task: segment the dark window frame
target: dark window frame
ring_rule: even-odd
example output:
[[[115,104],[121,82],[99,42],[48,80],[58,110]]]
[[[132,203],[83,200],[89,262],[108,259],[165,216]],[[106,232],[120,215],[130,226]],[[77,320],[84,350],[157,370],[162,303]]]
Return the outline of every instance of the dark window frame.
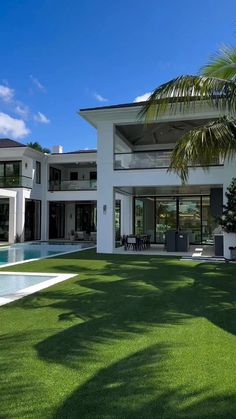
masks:
[[[36,160],[35,176],[35,183],[37,184],[41,184],[41,162],[37,161]]]
[[[77,181],[78,179],[78,171],[71,171],[70,174],[70,181]]]

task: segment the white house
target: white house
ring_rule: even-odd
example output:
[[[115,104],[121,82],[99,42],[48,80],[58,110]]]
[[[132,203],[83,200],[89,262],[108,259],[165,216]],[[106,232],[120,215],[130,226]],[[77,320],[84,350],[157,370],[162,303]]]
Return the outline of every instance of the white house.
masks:
[[[179,104],[175,107],[174,111],[169,108],[159,119],[145,125],[139,118],[142,103],[135,103],[98,108],[82,109],[79,114],[97,129],[97,148],[98,152],[97,161],[98,174],[97,191],[97,252],[113,253],[115,245],[115,201],[118,193],[121,198],[121,231],[126,234],[149,234],[153,243],[164,243],[167,230],[172,229],[184,231],[188,233],[190,244],[213,244],[214,234],[218,225],[218,217],[222,215],[222,207],[226,189],[235,173],[235,159],[230,161],[215,161],[205,170],[200,167],[190,168],[188,184],[183,186],[178,175],[167,171],[169,164],[171,151],[179,137],[189,130],[197,126],[219,117],[219,113],[215,108],[211,108],[207,105],[201,106],[199,101],[195,101],[188,113],[182,113]],[[229,257],[228,243],[225,239],[224,256]]]
[[[168,172],[170,153],[179,137],[192,128],[218,116],[217,111],[206,106],[204,110],[197,102],[188,113],[166,111],[158,120],[146,125],[138,117],[142,104],[136,103],[88,109],[82,109],[79,114],[96,128],[98,136],[97,149],[64,153],[61,147],[56,147],[50,155],[41,153],[12,140],[0,140],[0,241],[55,240],[80,239],[97,241],[97,252],[114,253],[116,239],[122,235],[135,234],[149,234],[153,243],[164,244],[167,230],[174,229],[187,232],[191,244],[198,245],[213,243],[215,231],[218,225],[218,218],[221,214],[224,194],[235,172],[235,161],[215,161],[205,170],[200,167],[190,168],[188,185],[182,185],[180,179],[176,174]],[[228,258],[228,246],[225,242],[224,254]]]

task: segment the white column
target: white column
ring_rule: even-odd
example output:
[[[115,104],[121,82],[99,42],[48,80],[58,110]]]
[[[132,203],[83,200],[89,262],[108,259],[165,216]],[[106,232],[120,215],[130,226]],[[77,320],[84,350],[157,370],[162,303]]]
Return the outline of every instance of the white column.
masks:
[[[15,242],[16,230],[16,197],[10,197],[9,200],[9,228],[8,239],[9,243],[13,243]]]
[[[25,215],[25,202],[24,189],[18,189],[17,193],[16,210],[17,217],[16,218],[16,233],[19,237],[21,242],[25,241],[24,240],[24,235]]]
[[[112,123],[104,123],[98,126],[98,142],[97,165],[98,178],[97,185],[97,197],[98,195],[97,204],[97,252],[102,253],[113,253],[115,245],[115,201],[113,183],[113,161],[114,139],[114,129]]]
[[[129,195],[125,195],[123,194],[121,198],[121,235],[125,235],[132,234],[133,232],[133,197]]]
[[[49,202],[47,201],[48,181],[49,181],[48,176],[48,165],[47,160],[43,163],[42,167],[44,168],[42,175],[43,188],[41,206],[41,240],[43,241],[47,241],[49,237]]]

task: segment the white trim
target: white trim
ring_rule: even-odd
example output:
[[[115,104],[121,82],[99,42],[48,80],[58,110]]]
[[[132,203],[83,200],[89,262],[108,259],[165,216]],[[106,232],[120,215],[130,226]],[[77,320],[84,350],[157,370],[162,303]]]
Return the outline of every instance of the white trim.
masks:
[[[0,273],[0,277],[1,279],[1,275],[12,275],[16,276],[18,275],[29,276],[33,276],[37,275],[42,277],[44,276],[53,277],[52,279],[48,279],[48,280],[28,287],[21,290],[19,290],[12,294],[9,294],[3,297],[0,297],[0,306],[2,306],[19,299],[32,294],[41,290],[52,286],[73,277],[77,276],[79,274],[59,274],[31,272],[12,272],[6,271],[8,272],[2,272]]]
[[[43,256],[44,257],[30,259],[16,262],[8,263],[0,265],[0,269],[3,268],[11,266],[13,266],[25,263],[33,262],[38,261],[44,259],[53,258],[59,256],[65,255],[71,253],[76,253],[85,250],[96,248],[96,245],[92,246],[91,246],[84,248],[70,251],[54,254],[55,255]],[[0,273],[1,275],[1,270]]]

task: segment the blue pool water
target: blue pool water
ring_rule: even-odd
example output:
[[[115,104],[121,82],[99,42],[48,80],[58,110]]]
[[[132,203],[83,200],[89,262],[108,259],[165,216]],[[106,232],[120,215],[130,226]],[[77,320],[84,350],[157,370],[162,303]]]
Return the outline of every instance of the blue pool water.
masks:
[[[34,259],[44,258],[50,256],[60,255],[62,253],[79,251],[85,248],[88,248],[94,245],[90,243],[82,243],[76,244],[64,243],[49,243],[34,243],[30,244],[17,244],[13,245],[6,249],[0,249],[0,266],[5,264],[12,263]]]
[[[35,275],[33,274],[29,276],[23,274],[21,275],[7,274],[1,273],[0,276],[0,297],[6,296],[10,294],[13,294],[18,291],[29,287],[46,281],[50,279],[56,278],[56,275],[55,277],[50,275],[50,276]]]

